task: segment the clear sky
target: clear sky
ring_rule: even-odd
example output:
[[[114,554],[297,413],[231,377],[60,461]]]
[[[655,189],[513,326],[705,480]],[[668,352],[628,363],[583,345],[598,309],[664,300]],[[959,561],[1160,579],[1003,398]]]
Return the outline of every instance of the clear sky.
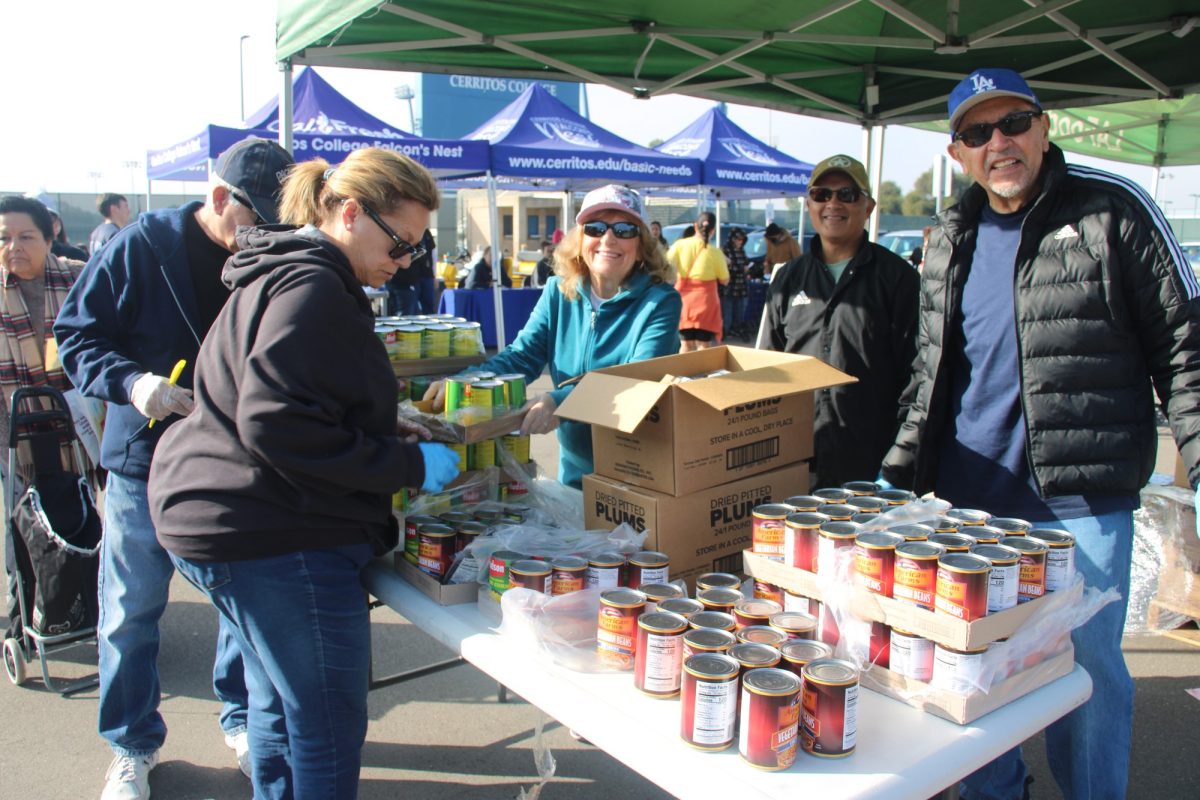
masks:
[[[244,76],[246,114],[250,114],[277,93],[282,77],[273,60],[275,3],[270,0],[207,0],[203,3],[185,3],[180,0],[117,0],[103,4],[90,0],[12,0],[0,15],[6,34],[0,49],[0,65],[7,80],[6,103],[0,129],[0,190],[64,192],[114,191],[144,193],[146,150],[170,146],[198,132],[206,124],[238,125],[240,121],[240,74]],[[840,151],[862,158],[862,133],[856,126],[731,105],[730,116],[750,133],[799,158],[812,162]],[[641,144],[671,137],[712,104],[678,95],[638,101],[602,86],[589,88],[592,119],[616,133]],[[354,102],[397,127],[408,129],[408,105],[394,97],[394,87],[409,77],[400,73],[322,69],[321,74]],[[899,184],[905,193],[945,148],[946,136],[893,126],[886,132],[883,177]],[[1200,167],[1167,168],[1159,194],[1169,213],[1194,211],[1200,191]],[[1150,188],[1152,169],[1067,155],[1071,159],[1123,174]],[[179,192],[179,184],[156,185],[156,191]],[[239,49],[244,55],[244,69],[239,73]]]

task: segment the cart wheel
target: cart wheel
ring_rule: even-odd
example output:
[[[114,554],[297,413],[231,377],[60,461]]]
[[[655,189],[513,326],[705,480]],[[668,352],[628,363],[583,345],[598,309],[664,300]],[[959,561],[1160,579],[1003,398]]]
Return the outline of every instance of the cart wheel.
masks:
[[[10,681],[15,685],[22,685],[26,679],[26,658],[19,641],[15,638],[4,639],[3,655],[5,670]]]

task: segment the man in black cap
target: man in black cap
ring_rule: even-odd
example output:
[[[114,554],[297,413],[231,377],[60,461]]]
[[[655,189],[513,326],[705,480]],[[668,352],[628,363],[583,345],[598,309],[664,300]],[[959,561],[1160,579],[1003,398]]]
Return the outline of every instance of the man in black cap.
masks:
[[[158,541],[148,513],[147,482],[155,445],[171,423],[192,410],[193,366],[203,338],[230,294],[220,277],[225,261],[238,247],[235,236],[239,227],[277,223],[279,186],[294,162],[288,153],[272,141],[250,138],[230,147],[217,161],[204,202],[144,213],[90,259],[66,300],[54,325],[63,367],[81,393],[107,401],[107,412],[101,447],[101,465],[108,470],[100,570],[99,667],[99,731],[115,752],[101,800],[127,800],[149,797],[148,773],[157,763],[167,728],[159,711],[158,622],[166,606],[173,567]],[[246,772],[246,694],[240,650],[221,623],[214,669],[214,690],[224,704],[220,722],[226,740]]]

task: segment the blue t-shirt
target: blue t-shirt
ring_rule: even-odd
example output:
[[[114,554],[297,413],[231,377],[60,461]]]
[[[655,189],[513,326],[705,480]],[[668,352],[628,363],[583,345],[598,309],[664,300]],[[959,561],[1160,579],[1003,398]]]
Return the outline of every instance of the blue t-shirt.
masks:
[[[947,357],[951,370],[950,417],[941,439],[936,495],[959,507],[984,509],[996,515],[1020,517],[1033,521],[1077,518],[1130,509],[1137,505],[1131,496],[1074,495],[1042,499],[1038,493],[1027,454],[1025,421],[1023,417],[1014,296],[1015,266],[1026,209],[1012,214],[1001,214],[985,206],[979,226],[975,251],[963,292],[961,311],[953,321],[953,343]]]

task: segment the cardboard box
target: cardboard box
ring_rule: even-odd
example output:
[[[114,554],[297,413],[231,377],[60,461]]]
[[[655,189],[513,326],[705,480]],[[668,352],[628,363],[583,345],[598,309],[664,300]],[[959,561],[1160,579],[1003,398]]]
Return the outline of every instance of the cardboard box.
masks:
[[[1049,595],[970,622],[919,608],[911,604],[886,597],[856,587],[852,594],[851,611],[861,619],[880,621],[956,649],[974,649],[1010,635],[1049,600]],[[801,595],[823,599],[815,574],[768,559],[748,551],[743,554],[746,574]]]
[[[767,473],[744,478],[682,497],[677,497],[630,485],[599,475],[588,475],[583,478],[584,524],[587,529],[611,529],[625,521],[638,530],[648,530],[645,549],[664,552],[670,556],[670,579],[684,579],[693,589],[695,577],[709,571],[741,572],[741,551],[750,543],[752,509],[759,504],[780,501],[808,486],[808,465],[799,462]]]
[[[425,375],[452,375],[486,360],[486,356],[482,353],[477,355],[391,361],[394,372],[398,377]]]
[[[1042,686],[1068,674],[1074,669],[1074,650],[1068,645],[1067,650],[992,686],[987,694],[979,692],[963,695],[934,688],[927,684],[879,667],[873,667],[860,673],[860,686],[910,704],[926,712],[960,724],[969,723]]]
[[[405,559],[402,548],[393,552],[394,568],[397,573],[431,599],[442,606],[476,602],[479,584],[473,582],[458,584],[441,584],[433,577],[420,570]]]
[[[559,416],[592,424],[594,471],[609,478],[678,497],[768,471],[810,457],[813,451],[813,390],[856,380],[812,357],[726,346],[648,360],[589,372],[556,411]],[[726,368],[730,374],[673,384],[674,377],[697,375]]]
[[[412,401],[412,406],[422,413],[415,420],[426,426],[432,434],[435,441],[471,444],[500,436],[519,430],[524,416],[523,412],[513,411],[492,419],[480,420],[470,425],[466,425],[448,420],[440,414],[433,411],[431,401]]]

